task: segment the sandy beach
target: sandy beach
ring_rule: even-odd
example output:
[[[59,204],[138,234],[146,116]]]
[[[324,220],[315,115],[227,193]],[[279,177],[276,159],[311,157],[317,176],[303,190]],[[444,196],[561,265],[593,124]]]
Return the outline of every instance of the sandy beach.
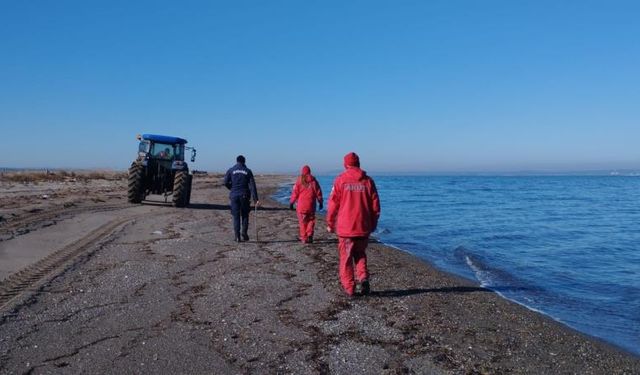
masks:
[[[640,374],[640,358],[566,327],[545,316],[508,301],[474,283],[440,271],[412,255],[376,242],[368,250],[373,292],[370,296],[347,300],[338,283],[336,237],[324,231],[324,219],[318,221],[314,245],[297,242],[297,224],[295,214],[267,197],[292,176],[257,176],[263,207],[251,216],[250,243],[233,243],[227,192],[218,175],[195,178],[190,208],[172,208],[159,196],[141,205],[126,204],[125,179],[46,182],[35,185],[3,181],[0,187],[0,374],[120,374],[124,373],[193,374],[406,374]]]

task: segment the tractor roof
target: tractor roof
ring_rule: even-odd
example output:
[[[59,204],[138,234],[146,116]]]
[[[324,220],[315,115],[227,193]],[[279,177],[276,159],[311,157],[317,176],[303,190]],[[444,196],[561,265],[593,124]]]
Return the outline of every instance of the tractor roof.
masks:
[[[161,135],[147,134],[143,134],[142,137],[144,140],[148,140],[154,142],[169,144],[186,144],[187,140],[186,139],[170,136]]]

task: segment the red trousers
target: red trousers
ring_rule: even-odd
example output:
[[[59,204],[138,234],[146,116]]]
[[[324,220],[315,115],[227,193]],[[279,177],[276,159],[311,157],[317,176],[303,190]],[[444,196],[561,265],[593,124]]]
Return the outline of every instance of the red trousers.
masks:
[[[356,279],[361,282],[369,279],[369,273],[367,267],[366,249],[368,244],[368,238],[364,237],[351,238],[347,237],[339,237],[339,274],[341,283],[344,290],[348,295],[353,295],[355,288],[355,279]],[[354,267],[355,269],[355,277],[354,279]]]
[[[309,237],[314,235],[315,219],[315,212],[310,212],[306,213],[298,212],[297,214],[299,222],[299,227],[300,241],[305,242]]]

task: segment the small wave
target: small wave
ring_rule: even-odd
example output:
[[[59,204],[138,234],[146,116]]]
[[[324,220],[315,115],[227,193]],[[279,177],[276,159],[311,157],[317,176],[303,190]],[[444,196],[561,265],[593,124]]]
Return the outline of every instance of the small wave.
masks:
[[[477,279],[483,287],[487,287],[497,292],[500,291],[514,293],[519,293],[523,292],[529,295],[540,295],[546,292],[541,286],[533,285],[525,280],[518,277],[502,269],[494,267],[488,264],[479,256],[473,254],[463,246],[459,246],[454,251],[454,255],[459,259],[463,260],[472,271]]]
[[[473,261],[470,256],[466,255],[465,260],[466,264],[471,268],[479,282],[482,287],[487,287],[491,286],[491,273],[481,269],[478,264]]]
[[[472,259],[472,257],[467,255],[465,258],[466,263],[473,271],[481,286],[493,291],[501,297],[524,307],[537,313],[547,316],[556,321],[564,323],[561,319],[555,316],[551,315],[545,311],[531,306],[536,303],[535,299],[525,295],[520,296],[520,299],[508,296],[503,292],[508,289],[511,293],[515,290],[528,290],[532,288],[516,287],[507,287],[509,288],[495,286],[496,279],[492,276],[491,272],[483,269],[481,267],[477,262]]]

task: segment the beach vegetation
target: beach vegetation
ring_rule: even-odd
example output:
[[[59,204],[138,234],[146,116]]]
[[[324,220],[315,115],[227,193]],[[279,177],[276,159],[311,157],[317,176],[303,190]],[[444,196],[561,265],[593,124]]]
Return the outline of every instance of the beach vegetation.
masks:
[[[84,171],[48,170],[28,170],[4,172],[0,173],[0,182],[9,183],[35,184],[49,182],[86,182],[94,180],[104,180],[113,181],[122,180],[127,178],[126,172],[114,171]]]

